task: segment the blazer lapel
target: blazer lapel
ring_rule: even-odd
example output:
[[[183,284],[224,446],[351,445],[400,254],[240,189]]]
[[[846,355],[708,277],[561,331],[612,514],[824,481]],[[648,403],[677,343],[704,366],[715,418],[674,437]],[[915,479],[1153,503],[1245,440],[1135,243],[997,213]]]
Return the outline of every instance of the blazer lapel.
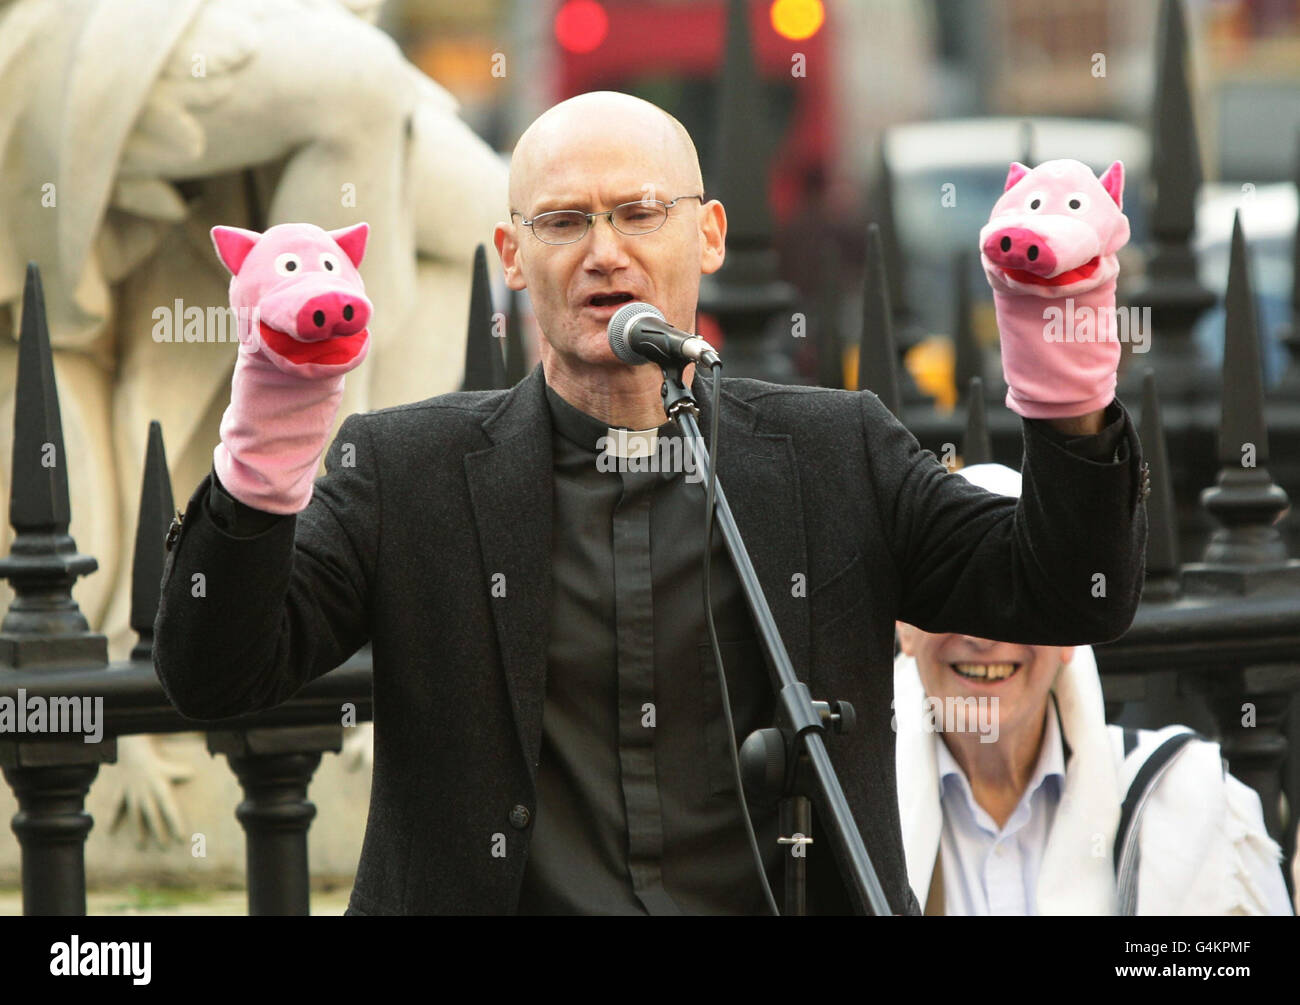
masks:
[[[718,478],[798,678],[814,687],[817,678],[810,678],[810,617],[806,590],[796,597],[794,576],[801,573],[807,583],[808,565],[801,496],[792,441],[788,434],[756,433],[757,408],[724,392],[724,405],[720,417],[721,454],[717,459]],[[691,388],[702,412],[698,423],[712,458],[715,450],[710,438],[712,415],[711,380],[697,372]],[[715,519],[714,535],[722,535]]]
[[[491,611],[519,739],[531,774],[535,772],[540,750],[552,592],[553,480],[552,430],[541,364],[509,392],[500,408],[482,424],[494,446],[465,456],[464,464],[477,527]]]

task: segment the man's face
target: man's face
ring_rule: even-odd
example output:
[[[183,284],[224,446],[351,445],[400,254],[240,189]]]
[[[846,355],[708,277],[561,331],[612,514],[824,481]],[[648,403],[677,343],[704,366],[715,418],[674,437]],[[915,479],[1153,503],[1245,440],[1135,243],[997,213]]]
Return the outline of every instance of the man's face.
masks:
[[[563,245],[543,244],[521,221],[549,211],[568,209],[597,212],[647,198],[669,203],[681,196],[702,195],[681,163],[680,149],[667,137],[647,139],[646,130],[602,122],[556,136],[552,130],[531,145],[525,163],[513,166],[525,175],[514,210],[523,215],[497,227],[497,244],[511,289],[527,289],[544,339],[557,351],[589,364],[620,364],[609,348],[606,324],[622,303],[639,300],[658,307],[672,326],[693,331],[701,273],[715,271],[722,263],[725,216],[719,203],[684,198],[669,210],[668,220],[655,232],[633,236],[616,232],[608,218],[598,218],[579,242]]]
[[[932,634],[910,625],[898,623],[900,646],[904,653],[915,658],[926,695],[936,698],[998,697],[997,718],[1001,735],[1035,726],[1042,721],[1048,696],[1060,665],[1073,657],[1073,647],[1035,646],[996,642],[960,634]]]

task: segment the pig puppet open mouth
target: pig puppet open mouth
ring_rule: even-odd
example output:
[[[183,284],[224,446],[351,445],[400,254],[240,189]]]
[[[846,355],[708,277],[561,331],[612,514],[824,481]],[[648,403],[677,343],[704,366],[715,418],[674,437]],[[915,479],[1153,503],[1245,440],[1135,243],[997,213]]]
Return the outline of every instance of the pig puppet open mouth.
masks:
[[[263,234],[231,227],[213,227],[212,235],[219,257],[232,273],[230,302],[240,320],[241,351],[263,353],[280,371],[308,378],[342,375],[361,363],[370,347],[367,325],[373,312],[357,268],[363,256],[369,227],[363,223],[329,233],[311,224],[285,224],[272,227]]]
[[[1115,254],[1129,239],[1129,224],[1122,211],[1123,165],[1116,160],[1099,179],[1087,166],[1076,160],[1053,160],[1031,169],[1017,162],[1010,166],[1005,188],[979,238],[982,263],[995,288],[1045,297],[1062,297],[1089,291],[1117,277],[1119,266]]]

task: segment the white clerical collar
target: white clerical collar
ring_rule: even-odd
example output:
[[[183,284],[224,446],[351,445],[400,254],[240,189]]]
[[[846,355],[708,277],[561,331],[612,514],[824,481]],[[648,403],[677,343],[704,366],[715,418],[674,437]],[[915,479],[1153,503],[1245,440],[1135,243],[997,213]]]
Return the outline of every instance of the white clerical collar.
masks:
[[[639,430],[607,427],[607,452],[613,456],[626,458],[637,457],[648,457],[656,455],[658,428]]]

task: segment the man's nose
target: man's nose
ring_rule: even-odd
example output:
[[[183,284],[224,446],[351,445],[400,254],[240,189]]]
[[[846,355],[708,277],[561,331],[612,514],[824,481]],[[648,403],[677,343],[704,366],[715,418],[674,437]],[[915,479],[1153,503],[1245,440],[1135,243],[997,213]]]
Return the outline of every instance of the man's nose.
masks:
[[[958,637],[976,649],[985,650],[993,647],[999,644],[995,641],[967,635],[962,635]]]
[[[627,257],[625,242],[628,238],[616,230],[608,216],[603,216],[594,220],[586,237],[588,244],[586,259],[587,266],[595,271],[608,271],[610,268],[625,264]]]

